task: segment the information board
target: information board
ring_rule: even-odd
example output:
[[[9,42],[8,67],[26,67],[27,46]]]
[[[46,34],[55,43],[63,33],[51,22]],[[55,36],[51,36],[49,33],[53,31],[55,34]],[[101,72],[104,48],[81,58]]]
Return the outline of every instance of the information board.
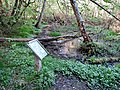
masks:
[[[46,56],[48,55],[48,52],[47,51],[41,43],[36,39],[33,40],[28,42],[28,44],[27,44],[32,50],[41,60]]]

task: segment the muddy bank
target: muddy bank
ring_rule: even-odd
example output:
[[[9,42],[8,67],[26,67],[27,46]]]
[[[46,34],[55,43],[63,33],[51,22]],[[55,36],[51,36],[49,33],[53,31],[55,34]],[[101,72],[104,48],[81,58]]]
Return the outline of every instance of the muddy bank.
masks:
[[[47,44],[45,46],[50,53],[54,56],[56,56],[62,58],[70,59],[71,58],[82,59],[82,54],[79,53],[78,48],[79,50],[81,40],[78,38],[77,39],[65,40],[66,41],[62,40],[51,42],[50,42]]]

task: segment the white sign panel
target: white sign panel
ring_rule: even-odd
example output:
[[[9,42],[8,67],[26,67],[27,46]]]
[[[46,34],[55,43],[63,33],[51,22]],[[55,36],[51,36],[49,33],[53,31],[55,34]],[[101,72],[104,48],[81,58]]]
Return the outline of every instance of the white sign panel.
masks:
[[[48,53],[40,42],[36,39],[33,40],[28,42],[28,44],[27,44],[33,51],[41,60],[46,56],[48,55]]]

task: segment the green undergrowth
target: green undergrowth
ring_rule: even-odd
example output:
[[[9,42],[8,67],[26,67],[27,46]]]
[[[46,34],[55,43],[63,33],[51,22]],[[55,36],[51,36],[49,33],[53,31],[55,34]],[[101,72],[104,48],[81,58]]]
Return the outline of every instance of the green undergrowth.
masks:
[[[108,40],[119,39],[120,35],[115,32],[114,32],[110,29],[105,29],[99,26],[92,26],[88,25],[87,27],[86,25],[86,31],[91,32],[92,32],[96,35],[98,35],[98,38],[104,40]]]
[[[107,50],[105,52],[107,53],[108,51],[108,55],[112,54],[110,55],[118,57],[120,54],[120,46],[119,48],[120,44],[120,35],[115,32],[113,32],[113,31],[108,29],[104,29],[99,26],[86,26],[87,33],[88,32],[90,32],[95,33],[90,37],[94,37],[93,38],[94,43],[97,43],[97,47],[101,47],[101,48],[100,52],[101,51]],[[101,52],[101,54],[107,55],[105,54]],[[103,49],[105,50],[102,50]]]
[[[103,22],[104,21],[100,18],[94,17],[90,17],[89,20],[94,23],[99,25],[99,24]]]
[[[23,22],[20,26],[16,27],[16,30],[19,32],[15,35],[14,36],[14,37],[23,38],[31,38],[35,36],[41,32],[42,32],[42,29],[40,28],[36,28],[35,29],[34,24],[36,21],[37,20],[29,19],[24,21]],[[43,27],[43,24],[40,26]]]
[[[44,90],[48,89],[53,85],[55,84],[55,78],[58,74],[62,74],[68,76],[73,75],[83,80],[87,81],[88,87],[92,90],[119,90],[120,88],[120,69],[116,67],[111,68],[107,68],[103,66],[99,65],[100,66],[93,65],[83,64],[74,60],[62,60],[58,58],[52,57],[54,56],[49,56],[45,57],[42,61],[42,69],[39,73],[34,70],[34,57],[32,51],[25,45],[20,46],[13,43],[13,45],[9,48],[1,48],[1,53],[0,54],[2,58],[0,64],[0,83],[0,89],[6,89],[25,90],[31,88],[34,90]]]
[[[61,36],[61,33],[59,32],[57,32],[53,31],[55,32],[51,32],[50,31],[49,36],[58,37],[56,36]]]
[[[91,42],[89,43],[80,43],[79,52],[84,55],[91,56],[100,57],[104,57],[112,54],[114,52],[111,52],[111,50],[107,48],[107,45],[105,45],[101,42]]]
[[[0,17],[1,20],[0,23],[0,36],[3,37],[9,37],[10,39],[10,37],[14,38],[12,37],[17,38],[29,38],[33,37],[38,34],[42,31],[42,28],[44,24],[42,24],[40,29],[35,28],[34,25],[36,21],[37,20],[29,19],[24,19],[26,20],[22,19],[21,19],[17,21],[15,21],[14,17],[5,17],[1,19]]]
[[[62,32],[63,32],[76,31],[78,30],[79,32],[78,26],[76,25],[71,25],[67,26],[62,26],[58,28],[57,27],[55,31]]]

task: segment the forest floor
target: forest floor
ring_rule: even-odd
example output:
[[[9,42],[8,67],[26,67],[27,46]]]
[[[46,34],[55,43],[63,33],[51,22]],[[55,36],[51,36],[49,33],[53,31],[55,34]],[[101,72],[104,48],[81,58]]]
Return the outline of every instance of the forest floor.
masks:
[[[89,44],[92,44],[91,48],[93,49],[91,51],[86,49],[85,50],[85,45],[81,42],[83,42],[83,39],[79,33],[80,33],[77,27],[73,26],[62,26],[51,30],[52,27],[49,25],[42,30],[42,32],[36,37],[45,38],[60,36],[66,36],[64,35],[70,36],[68,35],[79,36],[76,38],[67,38],[67,39],[63,37],[64,38],[59,38],[59,39],[55,41],[47,42],[43,43],[47,49],[50,53],[52,55],[65,59],[71,59],[73,58],[83,63],[85,63],[86,60],[89,60],[92,58],[98,58],[100,60],[101,58],[112,59],[118,58],[119,59],[120,55],[120,36],[119,34],[112,31],[112,30],[101,28],[103,27],[97,26],[92,26],[90,25],[86,26],[86,30],[90,37],[92,38],[93,42]],[[108,60],[108,63],[111,62],[112,60]],[[112,61],[116,61],[119,62],[119,60],[114,60]],[[94,62],[94,60],[91,60],[92,61]]]
[[[86,82],[81,80],[78,78],[74,76],[68,76],[58,75],[56,79],[55,84],[52,88],[52,90],[89,90],[89,89]]]
[[[112,31],[107,29],[103,29],[102,27],[98,26],[93,26],[89,25],[85,26],[87,32],[93,40],[93,43],[89,43],[92,45],[92,51],[87,49],[86,48],[86,44],[82,43],[83,39],[82,38],[80,34],[78,34],[79,30],[77,26],[69,25],[71,26],[59,26],[55,28],[51,25],[46,25],[42,28],[42,32],[37,35],[37,37],[44,38],[54,37],[68,35],[76,35],[81,37],[79,37],[74,39],[72,38],[59,38],[58,40],[49,42],[42,42],[42,43],[51,55],[42,60],[43,67],[40,73],[40,74],[35,72],[34,67],[34,58],[33,54],[28,48],[26,44],[20,43],[15,43],[11,42],[10,44],[5,42],[6,43],[1,44],[0,51],[1,49],[0,55],[2,56],[1,59],[8,68],[2,68],[0,71],[0,75],[2,83],[0,83],[0,88],[1,90],[6,88],[6,89],[10,90],[10,89],[29,90],[43,90],[38,87],[44,86],[42,87],[48,86],[52,87],[49,89],[54,90],[89,90],[89,89],[93,90],[106,89],[111,90],[111,86],[115,90],[120,89],[119,80],[120,72],[118,68],[120,68],[120,35]],[[0,63],[0,67],[2,67],[1,61]],[[110,77],[105,76],[107,75],[108,73]]]
[[[83,63],[88,63],[89,60],[89,63],[94,64],[96,61],[96,64],[102,64],[108,67],[112,67],[116,66],[120,64],[120,35],[116,33],[111,31],[111,30],[101,28],[100,26],[92,26],[88,25],[90,26],[86,26],[86,29],[88,33],[92,39],[95,45],[95,48],[93,45],[94,52],[89,54],[86,53],[90,51],[85,52],[81,50],[83,49],[82,45],[83,39],[80,37],[79,37],[75,39],[70,39],[60,38],[59,40],[51,42],[48,42],[45,46],[52,56],[57,57],[68,60],[72,59],[76,59],[76,61],[79,61]],[[81,80],[75,76],[68,76],[58,75],[55,82],[54,87],[53,85],[52,90],[89,90],[88,86],[86,82]],[[65,35],[76,35],[80,32],[79,31],[77,27],[60,27],[54,30],[51,30],[52,27],[49,24],[48,26],[44,28],[43,32],[42,32],[37,36],[42,38],[47,37],[55,37],[60,35],[64,36]],[[98,59],[98,63],[97,61]],[[71,29],[73,30],[70,30]]]

